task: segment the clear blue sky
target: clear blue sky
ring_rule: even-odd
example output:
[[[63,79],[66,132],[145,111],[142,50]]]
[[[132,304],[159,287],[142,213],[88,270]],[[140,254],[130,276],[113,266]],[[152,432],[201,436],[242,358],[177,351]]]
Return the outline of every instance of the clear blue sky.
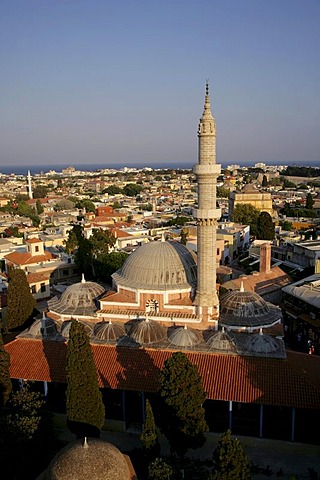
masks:
[[[0,0],[0,165],[66,164],[117,162],[155,164],[162,162],[197,162],[197,123],[202,113],[206,78],[210,79],[211,106],[217,123],[218,163],[272,162],[285,163],[320,163],[320,0],[121,0]]]

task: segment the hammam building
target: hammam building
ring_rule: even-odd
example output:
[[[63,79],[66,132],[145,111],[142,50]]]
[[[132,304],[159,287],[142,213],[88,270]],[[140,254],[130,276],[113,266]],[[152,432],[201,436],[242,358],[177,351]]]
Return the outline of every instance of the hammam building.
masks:
[[[198,161],[194,168],[198,190],[198,202],[193,214],[197,224],[197,256],[180,243],[171,241],[151,242],[137,248],[128,258],[121,269],[114,274],[112,288],[106,292],[99,283],[83,281],[67,288],[63,294],[48,301],[48,309],[31,327],[5,346],[11,357],[11,378],[36,380],[44,383],[47,394],[63,398],[66,379],[65,373],[67,344],[71,322],[75,319],[83,323],[90,338],[100,384],[106,399],[106,418],[119,422],[126,428],[143,422],[145,398],[156,396],[160,371],[166,359],[176,350],[184,351],[192,362],[198,367],[208,399],[205,404],[210,430],[223,431],[230,427],[234,433],[305,441],[311,438],[304,428],[320,417],[320,381],[315,372],[320,369],[320,358],[293,352],[286,352],[283,337],[281,310],[261,298],[257,293],[246,291],[245,280],[238,290],[227,293],[219,298],[216,283],[216,229],[220,211],[216,207],[216,182],[221,168],[216,162],[216,127],[210,106],[209,89],[207,84],[203,111],[198,128]]]

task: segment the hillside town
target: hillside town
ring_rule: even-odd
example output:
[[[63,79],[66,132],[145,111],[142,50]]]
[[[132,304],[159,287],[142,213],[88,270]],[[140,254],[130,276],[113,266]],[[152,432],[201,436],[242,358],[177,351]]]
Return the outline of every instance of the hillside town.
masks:
[[[207,82],[204,109],[199,125],[199,160],[192,170],[182,169],[123,168],[119,170],[78,171],[72,166],[59,172],[53,171],[24,176],[1,174],[0,195],[1,324],[4,337],[3,363],[10,373],[7,384],[3,381],[3,397],[6,401],[13,383],[35,382],[35,391],[42,391],[57,424],[58,412],[65,414],[69,431],[85,441],[67,445],[42,472],[38,479],[78,478],[79,449],[89,449],[94,467],[98,452],[109,455],[114,446],[90,440],[109,430],[140,433],[144,449],[150,433],[147,426],[151,422],[155,442],[157,437],[152,409],[170,448],[173,465],[177,454],[184,473],[186,451],[204,446],[207,432],[224,432],[221,442],[234,442],[229,433],[245,436],[318,444],[317,432],[311,427],[319,419],[320,387],[317,373],[320,353],[320,169],[310,167],[268,166],[258,162],[253,168],[231,165],[225,169],[215,162],[215,123],[210,107],[209,86]],[[115,471],[122,465],[120,478],[127,479],[147,476],[142,460],[133,462],[117,449]],[[173,417],[174,429],[161,413],[178,401]],[[175,383],[184,376],[184,387],[177,387],[183,398],[174,400]],[[5,425],[13,436],[13,446],[17,442],[9,412]],[[150,474],[153,464],[150,456],[147,478],[163,478],[164,473]],[[243,456],[244,479],[251,478],[248,460]],[[195,473],[193,464],[187,478],[209,478]],[[30,386],[25,386],[13,395],[29,395]],[[154,462],[164,462],[163,468],[172,468],[159,456]],[[167,407],[159,402],[159,395],[166,397]],[[8,453],[15,451],[8,443]]]

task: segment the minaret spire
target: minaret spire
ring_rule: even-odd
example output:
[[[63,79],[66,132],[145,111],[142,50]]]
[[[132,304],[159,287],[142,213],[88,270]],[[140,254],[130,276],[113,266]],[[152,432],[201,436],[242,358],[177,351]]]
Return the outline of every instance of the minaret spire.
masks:
[[[27,178],[28,184],[28,193],[29,199],[33,199],[32,186],[31,181],[31,177],[30,170],[28,170],[28,174]]]
[[[221,171],[220,165],[216,165],[216,126],[214,118],[211,111],[209,92],[209,83],[207,79],[206,84],[204,110],[199,122],[198,133],[198,163],[193,170],[196,176],[198,188],[198,206],[194,211],[193,215],[197,222],[197,287],[195,303],[199,315],[203,324],[212,321],[217,327],[218,311],[219,304],[216,290],[216,232],[217,220],[221,215],[221,210],[216,208],[216,188],[217,178]]]

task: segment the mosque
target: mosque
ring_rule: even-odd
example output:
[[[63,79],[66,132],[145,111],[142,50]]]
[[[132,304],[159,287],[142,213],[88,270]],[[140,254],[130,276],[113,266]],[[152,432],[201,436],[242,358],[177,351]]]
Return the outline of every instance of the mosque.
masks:
[[[198,189],[198,204],[193,213],[197,226],[197,257],[180,243],[172,241],[155,241],[138,247],[112,277],[112,288],[106,292],[98,283],[85,281],[69,286],[61,296],[48,300],[48,310],[27,330],[6,346],[11,358],[10,371],[12,378],[33,380],[44,383],[46,395],[63,393],[65,388],[66,344],[72,319],[83,323],[90,338],[100,384],[106,400],[107,418],[122,422],[124,428],[143,423],[145,398],[157,395],[159,371],[173,351],[182,350],[198,367],[208,399],[205,404],[209,427],[214,431],[223,431],[230,427],[234,433],[291,440],[310,441],[310,435],[304,427],[320,419],[320,379],[315,373],[320,368],[320,358],[286,351],[283,340],[281,309],[263,300],[257,293],[246,291],[244,282],[239,290],[226,293],[219,299],[216,282],[216,229],[221,213],[216,207],[216,184],[221,168],[216,162],[216,127],[210,105],[209,88],[207,83],[203,113],[198,126],[198,162],[194,168]]]

